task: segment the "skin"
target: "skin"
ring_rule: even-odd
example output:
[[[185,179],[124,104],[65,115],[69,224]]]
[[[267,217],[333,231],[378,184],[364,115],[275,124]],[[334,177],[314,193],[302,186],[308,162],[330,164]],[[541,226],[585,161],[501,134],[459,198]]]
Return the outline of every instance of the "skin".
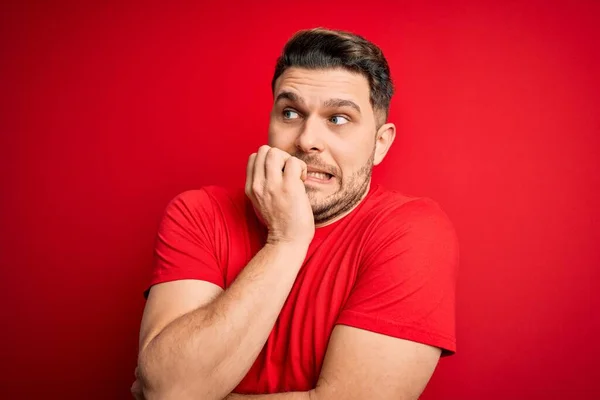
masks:
[[[353,210],[369,191],[372,167],[383,160],[395,138],[395,125],[381,122],[381,113],[375,111],[370,103],[368,82],[363,76],[343,70],[310,70],[290,68],[276,81],[269,133],[269,143],[250,156],[247,168],[246,193],[269,232],[266,244],[225,291],[209,282],[185,280],[154,285],[149,296],[141,325],[139,362],[132,393],[139,399],[241,399],[247,397],[258,399],[417,399],[434,371],[440,355],[440,349],[347,326],[336,326],[333,331],[317,386],[312,391],[249,396],[230,393],[246,374],[263,346],[300,269],[316,227],[324,226],[342,218]],[[315,171],[329,173],[326,177],[315,175]]]
[[[309,70],[289,67],[279,78],[274,91],[274,105],[271,112],[269,131],[269,145],[288,152],[306,163],[310,167],[334,175],[326,185],[310,178],[305,184],[317,226],[323,226],[341,218],[355,208],[368,192],[373,165],[379,164],[385,156],[395,137],[395,126],[391,123],[376,125],[383,112],[375,112],[370,102],[370,88],[365,77],[342,69],[330,70]]]

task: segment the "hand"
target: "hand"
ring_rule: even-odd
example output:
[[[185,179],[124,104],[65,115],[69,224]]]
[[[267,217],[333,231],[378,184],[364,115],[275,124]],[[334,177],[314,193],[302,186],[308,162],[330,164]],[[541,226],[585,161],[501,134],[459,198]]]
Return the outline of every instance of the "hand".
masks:
[[[307,177],[307,167],[304,162],[279,149],[270,147],[265,145],[260,147],[257,153],[252,154],[248,161],[245,192],[252,202],[256,210],[268,228],[268,234],[267,243],[299,243],[308,245],[314,236],[314,218],[306,190],[303,182]]]

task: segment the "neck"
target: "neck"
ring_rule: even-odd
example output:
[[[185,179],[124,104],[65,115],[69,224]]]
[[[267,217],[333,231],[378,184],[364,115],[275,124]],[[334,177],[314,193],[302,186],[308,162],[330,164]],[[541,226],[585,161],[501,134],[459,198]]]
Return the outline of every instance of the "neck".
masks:
[[[351,208],[344,212],[326,221],[315,224],[315,228],[321,228],[329,225],[340,220],[349,214],[361,204],[364,199],[368,194],[370,191],[371,183],[370,179],[369,182],[365,191],[358,202]]]

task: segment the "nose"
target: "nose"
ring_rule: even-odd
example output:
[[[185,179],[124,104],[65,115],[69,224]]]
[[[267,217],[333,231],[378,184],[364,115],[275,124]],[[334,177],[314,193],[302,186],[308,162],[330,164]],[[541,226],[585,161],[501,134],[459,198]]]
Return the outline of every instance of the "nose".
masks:
[[[295,145],[301,152],[306,153],[322,152],[324,149],[324,144],[323,140],[325,132],[324,133],[324,128],[319,122],[317,118],[309,117],[305,122],[296,139]]]

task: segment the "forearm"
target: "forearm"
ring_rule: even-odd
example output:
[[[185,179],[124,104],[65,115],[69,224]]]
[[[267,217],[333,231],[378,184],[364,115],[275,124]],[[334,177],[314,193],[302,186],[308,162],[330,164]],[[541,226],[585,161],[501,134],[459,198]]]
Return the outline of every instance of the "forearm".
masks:
[[[231,394],[223,400],[315,400],[314,391],[308,392],[292,392],[271,394],[257,395],[247,395]]]
[[[252,259],[229,288],[208,305],[185,315],[172,322],[141,351],[139,362],[144,392],[148,400],[164,398],[191,399],[222,399],[241,381],[255,360],[267,339],[287,297],[306,254],[307,246],[285,245],[267,245]]]

